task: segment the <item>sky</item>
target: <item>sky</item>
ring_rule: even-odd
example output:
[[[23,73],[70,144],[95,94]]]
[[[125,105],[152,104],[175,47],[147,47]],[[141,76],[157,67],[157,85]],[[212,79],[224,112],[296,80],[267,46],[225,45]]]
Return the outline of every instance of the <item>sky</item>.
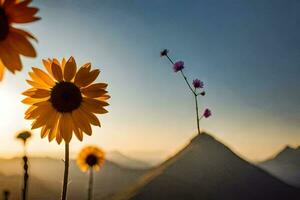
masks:
[[[239,155],[250,161],[259,161],[270,157],[287,145],[296,146],[300,145],[300,89],[300,48],[300,0],[188,0],[184,1],[162,0],[145,1],[141,0],[89,0],[85,1],[65,0],[54,0],[48,1],[36,0],[31,4],[40,8],[39,15],[43,20],[21,27],[31,31],[40,41],[34,45],[38,53],[37,58],[23,58],[24,70],[14,75],[6,73],[4,80],[0,84],[0,108],[2,113],[0,127],[3,144],[0,147],[0,157],[11,157],[20,155],[23,146],[14,138],[17,131],[30,128],[30,121],[24,121],[24,113],[26,106],[21,103],[22,97],[21,92],[28,88],[25,81],[32,66],[42,67],[41,60],[45,58],[60,58],[74,56],[78,64],[90,63],[101,70],[99,81],[109,83],[108,90],[111,96],[108,114],[99,116],[103,127],[95,128],[92,136],[86,136],[82,143],[73,138],[70,151],[74,158],[82,146],[90,144],[97,144],[107,151],[116,150],[140,159],[163,159],[179,150],[196,134],[196,123],[193,98],[180,75],[173,72],[170,63],[158,55],[163,48],[170,49],[170,56],[175,60],[183,60],[185,64],[185,72],[190,80],[198,78],[204,81],[207,95],[199,100],[201,110],[207,107],[213,111],[213,117],[201,121],[200,126],[228,146]],[[34,156],[62,157],[64,146],[40,138],[38,130],[34,130],[34,136],[28,148],[30,154]]]

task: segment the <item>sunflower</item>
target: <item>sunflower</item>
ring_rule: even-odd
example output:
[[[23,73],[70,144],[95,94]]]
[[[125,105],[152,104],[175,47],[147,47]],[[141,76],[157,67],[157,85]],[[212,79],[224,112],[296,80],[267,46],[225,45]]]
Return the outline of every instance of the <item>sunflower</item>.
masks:
[[[79,154],[77,158],[77,163],[80,169],[85,172],[86,171],[90,170],[88,169],[93,169],[98,171],[102,166],[104,163],[105,157],[105,153],[99,148],[95,146],[88,146],[84,148],[83,148]]]
[[[28,6],[31,0],[20,1],[16,0],[0,0],[0,80],[2,80],[4,72],[5,67],[13,73],[22,69],[22,64],[20,59],[20,55],[31,57],[36,57],[36,52],[32,45],[28,39],[32,39],[37,41],[34,36],[27,32],[23,30],[15,28],[12,25],[16,23],[27,23],[35,21],[41,18],[34,16],[38,12],[38,8]]]
[[[89,63],[85,64],[77,71],[76,63],[74,58],[70,57],[67,61],[64,59],[60,62],[56,59],[43,60],[43,63],[48,73],[40,69],[33,67],[32,72],[28,72],[31,79],[26,81],[33,87],[23,92],[23,95],[28,96],[21,102],[31,105],[25,113],[25,119],[34,120],[32,124],[32,129],[41,128],[41,138],[48,136],[49,141],[53,141],[54,137],[59,145],[63,139],[67,143],[69,143],[74,132],[77,138],[82,141],[84,133],[91,136],[92,132],[91,124],[100,127],[100,122],[95,114],[103,114],[108,112],[104,107],[110,105],[106,102],[110,97],[106,92],[107,84],[103,83],[96,83],[92,84],[96,79],[100,73],[100,69],[91,70],[91,64]]]

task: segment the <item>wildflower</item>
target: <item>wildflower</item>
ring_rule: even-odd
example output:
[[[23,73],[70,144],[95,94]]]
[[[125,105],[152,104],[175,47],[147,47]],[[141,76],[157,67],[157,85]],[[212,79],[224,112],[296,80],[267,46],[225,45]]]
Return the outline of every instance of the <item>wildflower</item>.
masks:
[[[193,83],[194,88],[203,88],[204,84],[201,80],[197,79],[195,79],[194,78]]]
[[[212,114],[210,109],[205,109],[204,113],[203,114],[204,117],[207,118],[211,116]]]
[[[168,49],[165,49],[161,51],[160,54],[161,57],[166,56],[168,55],[169,51]]]
[[[21,1],[13,0],[1,0],[0,3],[0,80],[2,80],[4,72],[4,68],[7,68],[10,72],[15,73],[15,71],[20,71],[22,68],[22,63],[20,57],[22,55],[28,57],[36,57],[36,52],[29,40],[30,39],[36,40],[36,38],[29,33],[21,29],[13,27],[13,24],[18,23],[27,23],[35,21],[41,19],[35,16],[39,9],[34,7],[29,7],[28,4],[32,1],[28,0]]]
[[[173,69],[175,73],[176,72],[180,71],[184,69],[184,62],[182,61],[178,61],[173,65]]]

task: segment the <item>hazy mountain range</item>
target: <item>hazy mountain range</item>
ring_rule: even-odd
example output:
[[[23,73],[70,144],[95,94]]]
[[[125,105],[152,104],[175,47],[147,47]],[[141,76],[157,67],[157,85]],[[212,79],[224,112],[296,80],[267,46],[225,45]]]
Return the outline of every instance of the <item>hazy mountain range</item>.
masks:
[[[151,166],[149,163],[145,162],[132,158],[129,157],[118,151],[111,151],[113,152],[108,152],[106,156],[108,160],[112,161],[113,162],[122,166],[134,169],[147,169],[151,167]]]
[[[105,199],[124,200],[150,200],[183,199],[187,200],[191,199],[218,200],[299,200],[300,190],[283,182],[282,180],[290,182],[295,177],[292,175],[286,177],[286,173],[273,174],[282,179],[280,180],[257,166],[251,164],[239,157],[223,144],[218,141],[208,134],[202,134],[193,138],[188,145],[172,157],[160,165],[151,169],[141,169],[149,167],[148,164],[128,157],[118,152],[113,152],[108,154],[108,158],[114,161],[106,161],[102,170],[96,174],[94,191],[95,193],[95,200]],[[47,158],[30,158],[30,187],[29,191],[30,200],[48,200],[59,199],[61,189],[63,170],[64,165],[62,160]],[[22,161],[18,158],[13,159],[0,159],[0,192],[4,189],[9,189],[12,193],[10,200],[19,199],[22,182]],[[73,159],[70,166],[69,200],[80,200],[85,199],[86,195],[88,176],[79,170]],[[271,160],[264,163],[259,163],[261,167],[271,171],[269,168],[275,163],[294,163],[293,159],[298,160],[299,149],[287,148]],[[296,169],[293,164],[287,164],[288,167],[293,166],[294,172]]]
[[[266,161],[259,163],[258,165],[264,169],[268,171],[273,175],[290,184],[296,186],[300,188],[300,147],[296,148],[294,148],[287,146],[280,152],[277,155],[270,159]]]
[[[122,194],[115,196],[116,199],[144,200],[187,199],[224,200],[299,200],[300,194],[300,190],[294,187],[288,185],[261,169],[237,156],[230,149],[207,134],[201,134],[192,139],[190,143],[184,149],[161,165],[142,177],[137,185],[130,188]]]
[[[64,165],[62,160],[47,158],[30,158],[30,183],[29,194],[30,200],[48,200],[59,199],[61,189]],[[119,165],[109,161],[106,161],[102,170],[95,174],[95,184],[94,186],[95,200],[107,198],[123,190],[130,185],[134,184],[138,177],[139,177],[146,172],[146,170],[130,169]],[[22,164],[21,160],[16,158],[17,159],[0,159],[0,192],[4,189],[9,189],[12,193],[10,199],[19,199],[19,192],[22,186]],[[69,199],[74,200],[81,200],[86,198],[87,184],[88,178],[87,174],[81,172],[73,159],[70,163],[70,172]]]

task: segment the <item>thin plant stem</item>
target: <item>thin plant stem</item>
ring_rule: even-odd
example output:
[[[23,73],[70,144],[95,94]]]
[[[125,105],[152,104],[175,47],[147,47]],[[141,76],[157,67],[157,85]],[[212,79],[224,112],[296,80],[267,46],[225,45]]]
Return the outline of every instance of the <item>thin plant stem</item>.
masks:
[[[4,200],[9,200],[9,198],[10,192],[7,190],[6,189],[3,193],[4,196]]]
[[[198,98],[197,97],[199,96],[195,95],[194,94],[195,99],[196,111],[197,120],[197,124],[198,134],[200,134],[200,121],[199,117],[198,104]]]
[[[93,198],[93,180],[94,182],[93,178],[94,180],[93,173],[93,169],[91,166],[89,169],[89,179],[88,192],[88,196],[87,200],[92,200]]]
[[[64,159],[65,167],[64,171],[63,188],[62,193],[61,200],[66,200],[67,198],[67,192],[68,182],[69,166],[69,143],[65,143],[65,161]]]
[[[28,158],[26,154],[26,142],[24,142],[24,153],[23,160],[24,164],[23,168],[24,170],[23,185],[22,194],[22,200],[26,200],[27,199],[28,187],[28,181],[29,177],[28,168],[29,168],[28,163]]]
[[[197,125],[198,134],[200,134],[200,119],[202,118],[199,118],[199,114],[198,101],[198,94],[196,92],[196,88],[194,91],[192,88],[183,71],[184,70],[180,70],[182,76],[190,90],[194,96],[195,100],[196,111]],[[172,59],[167,55],[166,54],[167,59],[174,65],[174,63]]]
[[[192,88],[187,79],[187,78],[182,70],[180,70],[183,77],[191,92],[196,96],[196,93],[195,92]]]
[[[174,65],[174,63],[171,58],[167,55],[166,56],[170,62]]]

